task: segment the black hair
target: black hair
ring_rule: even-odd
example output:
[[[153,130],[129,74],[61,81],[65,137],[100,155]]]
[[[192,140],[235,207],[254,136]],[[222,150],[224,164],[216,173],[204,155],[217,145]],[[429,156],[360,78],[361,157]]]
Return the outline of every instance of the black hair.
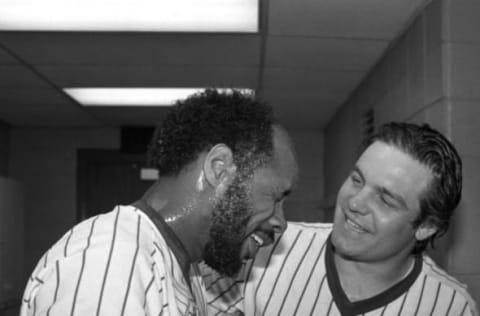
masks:
[[[274,119],[271,107],[252,96],[237,90],[223,92],[213,89],[208,89],[201,93],[195,94],[182,101],[178,101],[170,110],[163,121],[156,129],[148,149],[148,159],[151,166],[157,168],[160,176],[177,176],[184,167],[195,160],[200,153],[207,151],[217,144],[225,144],[232,150],[234,162],[239,170],[252,172],[255,168],[267,162],[273,154],[273,131]]]
[[[381,126],[377,132],[365,142],[364,148],[377,141],[392,145],[404,152],[430,169],[432,173],[432,180],[427,189],[420,198],[420,214],[413,223],[415,228],[424,223],[437,227],[437,232],[425,240],[417,241],[413,251],[414,255],[423,252],[430,243],[433,248],[435,239],[444,234],[448,229],[451,217],[461,198],[462,186],[462,161],[452,143],[443,135],[426,124],[420,125],[405,123],[393,122]]]

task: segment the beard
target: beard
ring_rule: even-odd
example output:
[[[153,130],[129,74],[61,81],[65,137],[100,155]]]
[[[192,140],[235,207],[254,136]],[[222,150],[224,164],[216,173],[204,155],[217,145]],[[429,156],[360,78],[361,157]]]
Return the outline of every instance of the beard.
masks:
[[[247,182],[236,176],[232,183],[228,187],[223,197],[218,200],[213,207],[212,218],[209,231],[209,238],[203,252],[203,258],[206,264],[221,274],[228,276],[233,276],[237,274],[241,268],[243,260],[241,257],[242,245],[245,238],[247,226],[252,209],[246,186]]]

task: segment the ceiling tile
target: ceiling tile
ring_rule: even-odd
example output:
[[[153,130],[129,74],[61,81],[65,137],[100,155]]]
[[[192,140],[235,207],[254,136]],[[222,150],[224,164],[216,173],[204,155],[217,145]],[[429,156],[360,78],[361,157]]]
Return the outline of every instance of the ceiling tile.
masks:
[[[0,105],[14,106],[18,104],[34,105],[39,104],[64,104],[70,106],[74,105],[77,106],[74,102],[69,99],[65,94],[54,89],[30,88],[21,88],[15,89],[0,87]]]
[[[326,39],[322,38],[269,36],[266,51],[266,65],[278,67],[304,67],[308,69],[334,70],[355,71],[367,71],[383,53],[388,45],[387,41],[371,40]]]
[[[339,95],[344,96],[349,91],[353,90],[359,83],[363,76],[363,72],[331,71],[322,71],[313,69],[299,68],[266,68],[264,74],[265,85],[263,86],[265,90],[276,90],[294,92],[301,94],[305,91],[315,92],[323,96]]]
[[[15,64],[19,62],[9,54],[3,49],[0,46],[0,64]],[[0,43],[1,45],[1,41]]]
[[[288,128],[295,129],[322,129],[332,116],[336,109],[336,105],[343,103],[347,96],[326,96],[313,92],[309,93],[283,92],[265,90],[262,97],[273,106],[275,115],[280,123]],[[293,116],[296,119],[292,120]]]
[[[0,42],[4,43],[17,52],[18,55],[35,65],[63,65],[67,64],[108,65],[228,65],[248,66],[258,65],[260,53],[260,37],[256,35],[227,35],[175,34],[136,33],[132,34],[102,33],[34,33],[30,32],[14,33],[0,33]]]
[[[104,65],[95,65],[41,66],[37,67],[40,71],[59,86],[64,87],[94,87],[98,86],[103,87],[126,87],[130,86],[145,87],[205,87],[218,86],[252,88],[256,88],[258,81],[258,68],[254,67],[210,66],[185,66],[131,65],[122,66]]]
[[[8,64],[8,65],[0,63],[0,87],[4,87],[23,88],[33,87],[48,88],[49,84],[42,79],[32,71],[26,67],[22,65],[18,64]]]
[[[392,39],[397,36],[403,31],[414,15],[430,1],[426,0],[348,0],[298,0],[294,1],[288,0],[269,1],[270,8],[269,23],[269,33],[277,35],[292,35],[352,38],[383,39]]]

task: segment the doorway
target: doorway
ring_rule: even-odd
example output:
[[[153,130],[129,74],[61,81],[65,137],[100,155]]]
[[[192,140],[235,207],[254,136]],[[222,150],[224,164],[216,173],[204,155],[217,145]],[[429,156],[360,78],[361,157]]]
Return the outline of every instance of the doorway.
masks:
[[[104,149],[79,149],[77,153],[77,222],[101,213],[105,213],[110,211],[117,205],[122,204],[124,205],[129,204],[139,199],[149,187],[153,184],[155,180],[142,180],[140,174],[143,167],[146,167],[146,155],[143,153],[124,153],[118,150]]]

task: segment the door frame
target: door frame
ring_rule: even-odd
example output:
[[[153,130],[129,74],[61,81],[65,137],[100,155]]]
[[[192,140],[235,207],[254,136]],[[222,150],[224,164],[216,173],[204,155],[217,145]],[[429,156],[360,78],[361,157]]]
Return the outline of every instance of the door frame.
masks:
[[[87,209],[86,202],[89,188],[88,183],[88,170],[98,163],[111,161],[112,162],[139,163],[146,166],[147,162],[145,153],[126,153],[116,149],[77,149],[77,190],[76,188],[77,195],[77,206],[76,219],[77,223],[85,219],[86,219]]]

